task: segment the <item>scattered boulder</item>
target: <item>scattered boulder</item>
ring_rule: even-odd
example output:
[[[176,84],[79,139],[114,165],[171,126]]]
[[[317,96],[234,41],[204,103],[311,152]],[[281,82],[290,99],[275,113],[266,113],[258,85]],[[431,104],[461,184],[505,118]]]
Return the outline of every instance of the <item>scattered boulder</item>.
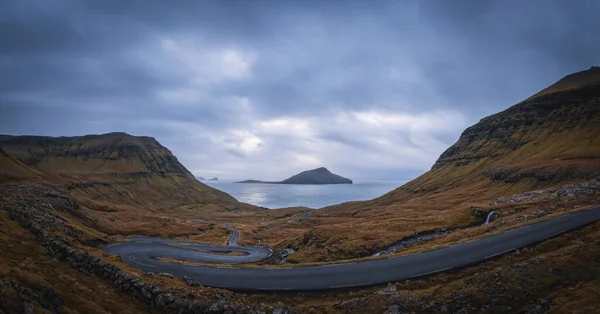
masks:
[[[183,279],[185,283],[189,286],[194,287],[202,287],[202,284],[199,282],[193,279],[186,276],[184,276]]]
[[[397,289],[395,285],[391,285],[383,289],[376,291],[375,294],[380,295],[393,296],[397,296],[398,294]]]
[[[174,278],[172,274],[168,273],[158,273],[158,276],[167,277],[172,279]]]
[[[35,286],[24,283],[18,280],[6,279],[0,279],[0,290],[9,289],[14,290],[18,296],[22,297],[23,307],[23,311],[26,313],[34,313],[34,305],[30,301],[35,301],[43,308],[53,313],[58,313],[58,309],[63,303],[63,299],[56,291],[49,287],[43,286]]]

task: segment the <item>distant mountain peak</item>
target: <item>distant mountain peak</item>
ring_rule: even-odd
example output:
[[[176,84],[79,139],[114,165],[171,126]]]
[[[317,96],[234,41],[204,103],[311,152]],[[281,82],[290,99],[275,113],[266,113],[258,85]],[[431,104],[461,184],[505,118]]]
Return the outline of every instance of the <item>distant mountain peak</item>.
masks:
[[[332,173],[327,168],[323,167],[318,168],[301,172],[282,181],[275,182],[271,182],[256,180],[246,180],[237,183],[260,183],[283,184],[352,184],[352,180],[340,176]]]

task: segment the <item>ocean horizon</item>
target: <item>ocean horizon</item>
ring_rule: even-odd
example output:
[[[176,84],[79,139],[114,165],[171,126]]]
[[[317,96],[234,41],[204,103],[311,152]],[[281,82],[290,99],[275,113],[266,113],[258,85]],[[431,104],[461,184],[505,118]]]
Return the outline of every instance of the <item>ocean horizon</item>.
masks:
[[[329,206],[351,201],[358,201],[369,200],[378,197],[399,187],[410,180],[402,180],[360,181],[350,184],[307,185],[303,184],[280,184],[258,183],[235,183],[236,181],[225,180],[221,181],[201,181],[206,184],[229,194],[241,202],[272,209],[302,206],[300,207],[318,208]]]

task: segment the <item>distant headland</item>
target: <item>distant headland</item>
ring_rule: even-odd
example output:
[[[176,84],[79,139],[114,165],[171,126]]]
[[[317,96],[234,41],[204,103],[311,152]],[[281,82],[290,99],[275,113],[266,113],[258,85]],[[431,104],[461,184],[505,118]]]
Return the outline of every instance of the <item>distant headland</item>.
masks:
[[[302,172],[282,181],[275,182],[271,181],[250,180],[246,180],[235,183],[255,183],[278,184],[350,184],[354,183],[350,179],[334,174],[324,167],[319,168]]]
[[[212,177],[214,178],[207,179],[204,177],[200,176],[196,176],[197,179],[201,181],[218,181],[218,177]]]

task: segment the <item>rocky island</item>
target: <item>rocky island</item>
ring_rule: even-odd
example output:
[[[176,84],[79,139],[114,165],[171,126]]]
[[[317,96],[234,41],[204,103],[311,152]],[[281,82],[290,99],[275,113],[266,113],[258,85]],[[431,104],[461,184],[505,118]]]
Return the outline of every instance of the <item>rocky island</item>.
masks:
[[[272,181],[248,180],[241,181],[235,183],[255,183],[278,184],[352,184],[352,180],[343,177],[332,173],[326,167],[321,167],[316,169],[304,171],[300,173],[281,181],[274,182]]]

